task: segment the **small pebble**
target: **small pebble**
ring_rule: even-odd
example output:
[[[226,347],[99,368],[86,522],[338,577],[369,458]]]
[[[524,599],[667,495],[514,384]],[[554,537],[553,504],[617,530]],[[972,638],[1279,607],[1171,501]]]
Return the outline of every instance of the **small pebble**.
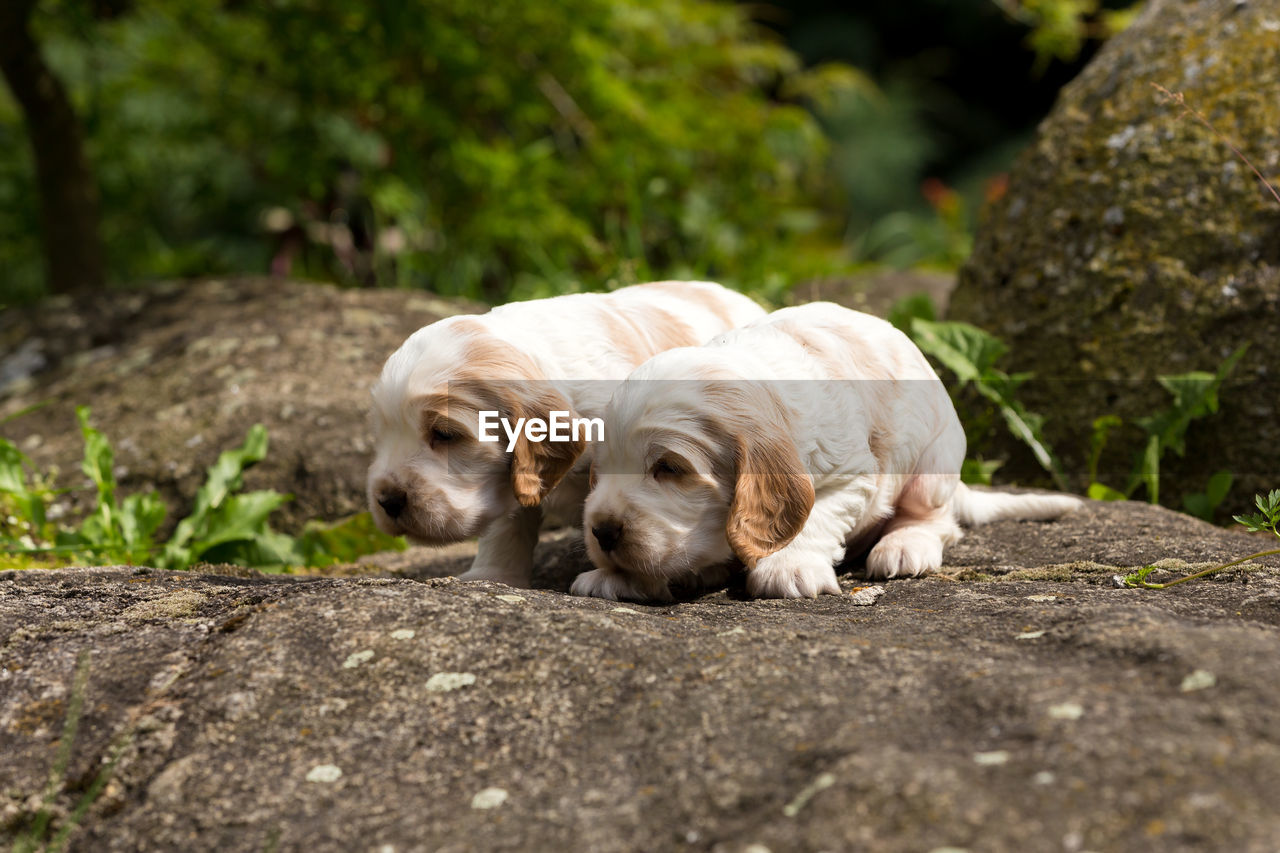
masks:
[[[1048,785],[1053,784],[1056,780],[1056,775],[1049,771],[1039,771],[1032,778],[1033,783],[1040,785]]]
[[[504,804],[508,798],[508,792],[504,789],[496,787],[490,787],[482,790],[474,795],[471,801],[471,808],[479,810],[486,810],[496,808]]]
[[[1056,600],[1058,596],[1051,594],[1038,594],[1026,596],[1026,599],[1035,602],[1047,602]]]
[[[1180,684],[1180,690],[1183,692],[1191,692],[1211,688],[1216,685],[1216,676],[1207,670],[1197,669],[1185,677]]]
[[[1072,702],[1067,702],[1048,707],[1048,716],[1053,719],[1070,720],[1075,720],[1079,719],[1083,716],[1084,710],[1080,704]]]
[[[878,599],[886,592],[883,586],[876,586],[857,588],[851,591],[850,600],[852,604],[862,606],[869,606],[875,604]]]
[[[1009,759],[1009,753],[1005,750],[999,750],[995,751],[974,753],[973,759],[976,764],[983,766],[994,766],[1006,764]]]
[[[639,614],[639,611],[630,608],[624,607],[615,607],[609,611],[613,613],[618,613]]]
[[[390,633],[391,639],[402,640],[413,639],[417,632],[411,629],[398,629]]]
[[[366,649],[358,652],[353,653],[347,657],[343,664],[343,668],[353,668],[357,667],[373,658],[375,651]]]
[[[1037,630],[1035,631],[1026,632],[1016,635],[1015,639],[1024,640],[1036,639],[1045,635],[1046,631],[1044,630]]]
[[[477,677],[471,673],[442,672],[431,675],[426,684],[426,689],[431,692],[447,692],[474,684]]]
[[[522,604],[526,602],[526,599],[521,596],[512,594],[500,594],[495,597],[505,602],[512,604]]]
[[[341,778],[343,774],[340,768],[335,765],[329,764],[322,764],[314,767],[308,772],[305,778],[309,782],[332,783]]]

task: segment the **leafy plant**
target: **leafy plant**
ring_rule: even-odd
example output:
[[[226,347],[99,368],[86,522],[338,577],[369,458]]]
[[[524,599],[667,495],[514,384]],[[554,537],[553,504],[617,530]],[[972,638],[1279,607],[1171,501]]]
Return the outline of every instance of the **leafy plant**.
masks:
[[[1076,58],[1088,40],[1103,40],[1125,29],[1135,19],[1140,3],[1134,3],[1123,9],[1107,9],[1100,0],[992,0],[1010,19],[1030,27],[1027,44],[1036,54],[1036,70],[1042,72],[1052,60],[1070,61]]]
[[[139,563],[152,559],[158,568],[186,569],[198,562],[233,563],[260,568],[332,565],[373,551],[405,548],[404,540],[379,533],[367,512],[333,524],[311,523],[298,538],[271,529],[268,516],[290,497],[270,490],[241,493],[243,472],[266,457],[269,436],[261,424],[251,427],[242,446],[223,452],[207,470],[205,482],[197,492],[191,514],[179,521],[167,543],[154,541],[167,510],[156,492],[119,497],[112,449],[104,436],[89,424],[90,411],[82,406],[76,411],[85,445],[82,469],[95,488],[94,506],[75,528],[57,529],[48,519],[49,503],[57,493],[46,485],[51,478],[30,473],[30,460],[10,442],[0,438],[0,507],[5,513],[0,531],[0,553],[27,560],[60,558],[64,562],[100,564],[110,562]]]
[[[1124,420],[1113,414],[1102,416],[1093,422],[1089,463],[1090,484],[1088,490],[1089,498],[1101,500],[1129,499],[1141,488],[1145,488],[1150,503],[1159,503],[1160,462],[1169,450],[1181,458],[1185,453],[1185,434],[1192,421],[1217,412],[1219,406],[1218,393],[1223,383],[1249,347],[1246,343],[1232,353],[1213,374],[1201,371],[1157,377],[1160,384],[1173,397],[1169,407],[1153,415],[1134,419],[1132,423],[1146,433],[1141,448],[1135,455],[1128,480],[1122,491],[1098,481],[1098,463],[1111,432],[1123,426]],[[1211,479],[1204,493],[1190,496],[1184,501],[1184,507],[1193,514],[1209,520],[1231,487],[1231,474],[1219,471]]]
[[[1066,480],[1061,464],[1043,434],[1044,417],[1026,410],[1016,397],[1017,389],[1032,375],[1028,373],[1007,374],[994,366],[1007,351],[1005,344],[982,330],[967,323],[931,321],[918,316],[911,319],[910,335],[920,349],[940,362],[956,376],[962,388],[969,384],[984,398],[996,407],[1010,433],[1029,448],[1040,465],[1049,473],[1060,488],[1066,489]]]
[[[1146,580],[1156,568],[1149,565],[1120,579],[1120,585],[1131,588],[1162,589],[1182,583],[1202,578],[1262,557],[1280,554],[1280,547],[1255,553],[1239,559],[1170,581],[1159,583],[1153,583]],[[1265,497],[1261,494],[1255,495],[1255,503],[1259,512],[1246,515],[1234,515],[1234,520],[1251,532],[1269,532],[1280,538],[1280,490],[1273,490]]]
[[[269,490],[239,494],[244,470],[265,458],[268,447],[267,431],[261,424],[254,424],[241,447],[222,452],[215,463],[207,469],[206,481],[197,492],[192,512],[178,524],[159,556],[158,565],[162,568],[187,568],[198,560],[238,563],[246,565],[286,565],[298,562],[293,538],[270,529],[267,519],[272,512],[288,500],[288,496]]]

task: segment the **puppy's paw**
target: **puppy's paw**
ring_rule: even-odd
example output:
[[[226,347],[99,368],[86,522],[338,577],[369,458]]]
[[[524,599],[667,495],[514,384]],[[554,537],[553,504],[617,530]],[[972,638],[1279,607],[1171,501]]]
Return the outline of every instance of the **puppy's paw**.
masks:
[[[832,564],[810,555],[788,555],[783,551],[761,559],[747,574],[747,588],[750,596],[762,598],[815,598],[822,594],[841,594]]]
[[[666,582],[655,580],[650,585],[620,573],[599,569],[581,573],[574,581],[570,590],[571,594],[581,596],[598,597],[613,600],[619,600],[669,602],[673,600]]]
[[[473,565],[470,569],[456,578],[462,581],[488,581],[501,583],[518,588],[531,588],[531,579],[529,573],[494,567],[478,567]]]
[[[869,578],[882,579],[897,577],[915,577],[926,574],[940,568],[942,564],[943,544],[940,538],[932,532],[906,526],[892,531],[881,539],[870,551],[866,560],[866,571]]]

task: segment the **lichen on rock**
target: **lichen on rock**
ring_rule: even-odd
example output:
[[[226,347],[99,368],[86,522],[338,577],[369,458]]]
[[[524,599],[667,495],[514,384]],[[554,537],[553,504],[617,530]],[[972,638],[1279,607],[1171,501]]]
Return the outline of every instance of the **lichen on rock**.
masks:
[[[1242,342],[1252,344],[1223,393],[1221,413],[1192,427],[1185,461],[1167,459],[1162,491],[1171,496],[1201,489],[1212,471],[1226,468],[1237,475],[1234,503],[1280,476],[1280,427],[1274,371],[1280,352],[1280,205],[1228,145],[1152,85],[1180,94],[1276,184],[1280,161],[1280,2],[1180,2],[1153,0],[1128,30],[1114,38],[1068,88],[1012,171],[1007,195],[988,211],[951,302],[950,317],[981,326],[1011,344],[1010,367],[1034,371],[1039,379],[1025,387],[1029,407],[1051,415],[1047,433],[1081,472],[1092,418],[1113,411],[1127,417],[1147,415],[1169,403],[1164,389],[1152,380],[1158,375],[1216,369]],[[1013,475],[1031,473],[1017,448],[1007,442],[1003,449],[1015,455]],[[1111,457],[1127,470],[1127,453]]]

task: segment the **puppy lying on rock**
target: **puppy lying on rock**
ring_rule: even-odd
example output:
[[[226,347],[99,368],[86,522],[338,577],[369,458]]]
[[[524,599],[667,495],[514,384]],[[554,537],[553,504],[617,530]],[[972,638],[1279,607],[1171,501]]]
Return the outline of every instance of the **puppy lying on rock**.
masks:
[[[748,592],[760,597],[810,597],[839,591],[833,564],[870,546],[865,565],[871,577],[917,576],[941,567],[943,548],[962,536],[958,523],[977,524],[1004,518],[1050,519],[1078,508],[1080,500],[1064,495],[1017,495],[971,491],[958,480],[966,439],[946,390],[914,343],[887,322],[826,302],[784,309],[698,347],[670,350],[649,360],[618,387],[605,413],[606,436],[597,450],[583,522],[588,554],[596,568],[577,577],[571,592],[614,599],[668,600],[673,579],[707,585],[722,583],[737,561],[746,567]]]
[[[463,579],[487,579],[528,587],[533,553],[544,512],[578,521],[587,489],[588,435],[575,427],[601,415],[615,385],[649,357],[668,348],[700,344],[719,333],[765,315],[749,298],[715,284],[702,282],[661,282],[624,288],[609,294],[578,294],[504,305],[483,315],[450,317],[416,331],[388,360],[372,392],[376,450],[367,478],[369,508],[381,530],[424,544],[446,544],[479,535],[478,555]]]

